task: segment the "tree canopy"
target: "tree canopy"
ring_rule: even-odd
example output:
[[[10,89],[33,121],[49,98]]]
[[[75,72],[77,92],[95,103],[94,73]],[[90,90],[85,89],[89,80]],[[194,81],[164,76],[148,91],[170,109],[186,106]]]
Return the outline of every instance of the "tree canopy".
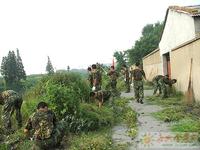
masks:
[[[144,27],[142,31],[142,35],[139,40],[136,41],[134,46],[131,49],[127,50],[128,54],[128,60],[129,64],[134,64],[134,63],[142,61],[142,59],[143,57],[151,52],[157,48],[159,44],[162,32],[163,27],[163,23],[157,22],[159,23],[152,24],[148,24]]]
[[[17,50],[17,56],[16,56],[14,51],[9,51],[8,55],[3,57],[1,65],[1,73],[3,77],[5,82],[6,88],[7,89],[21,90],[22,84],[21,85],[21,80],[25,80],[26,79],[26,75],[22,61],[21,57],[20,56],[18,48]]]
[[[126,56],[127,52],[125,51],[116,51],[114,54],[114,56],[117,62],[116,69],[116,70],[120,71],[118,70],[121,70],[122,65],[126,64],[127,58],[126,60]]]
[[[54,69],[50,59],[48,55],[48,62],[47,60],[46,70],[49,76],[50,75],[54,73]]]

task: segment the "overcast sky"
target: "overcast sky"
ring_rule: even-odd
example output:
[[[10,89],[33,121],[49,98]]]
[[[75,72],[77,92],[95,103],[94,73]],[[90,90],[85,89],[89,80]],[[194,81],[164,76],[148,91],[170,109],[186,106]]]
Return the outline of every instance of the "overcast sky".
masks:
[[[31,74],[44,73],[47,62],[47,56],[49,56],[55,69],[67,69],[68,64],[72,68],[87,68],[88,65],[98,62],[103,63],[111,63],[113,54],[115,51],[124,50],[131,48],[136,40],[140,38],[142,29],[147,24],[152,24],[164,20],[166,10],[169,5],[179,5],[181,6],[199,4],[199,0],[11,0],[0,0],[0,63],[3,56],[7,55],[8,51],[19,49],[25,68],[26,74]]]

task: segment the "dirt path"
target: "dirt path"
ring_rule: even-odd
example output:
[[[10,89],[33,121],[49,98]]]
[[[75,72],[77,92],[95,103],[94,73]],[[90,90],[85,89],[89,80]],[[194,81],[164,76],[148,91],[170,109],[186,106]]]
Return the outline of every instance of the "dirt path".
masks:
[[[157,105],[152,105],[147,103],[144,98],[144,104],[140,104],[134,101],[129,102],[129,106],[133,108],[138,114],[138,135],[133,141],[127,134],[127,127],[124,125],[119,125],[114,127],[113,130],[113,139],[115,143],[120,144],[124,144],[129,143],[129,149],[132,150],[183,150],[195,150],[200,149],[199,147],[191,147],[193,148],[188,147],[184,148],[183,146],[181,147],[170,147],[170,145],[162,146],[158,144],[157,145],[158,141],[154,141],[152,140],[152,143],[150,140],[153,139],[152,137],[157,138],[157,140],[160,135],[160,134],[164,134],[166,137],[166,134],[170,133],[170,124],[160,121],[157,120],[153,117],[152,117],[151,113],[156,112],[157,112],[163,109],[163,108]],[[122,93],[121,95],[122,97],[126,97],[128,98],[133,97],[133,91],[130,93]],[[145,90],[144,92],[145,96],[147,96],[152,95],[153,91],[151,90]],[[144,137],[149,137],[149,140],[150,141],[148,141],[144,142]]]

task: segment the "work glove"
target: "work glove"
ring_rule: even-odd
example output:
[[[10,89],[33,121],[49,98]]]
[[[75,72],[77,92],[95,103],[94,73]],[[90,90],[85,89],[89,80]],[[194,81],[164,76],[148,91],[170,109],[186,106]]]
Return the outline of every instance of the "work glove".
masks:
[[[92,88],[92,91],[95,91],[96,89],[96,87],[94,85]]]
[[[132,82],[131,85],[132,88],[134,86]]]

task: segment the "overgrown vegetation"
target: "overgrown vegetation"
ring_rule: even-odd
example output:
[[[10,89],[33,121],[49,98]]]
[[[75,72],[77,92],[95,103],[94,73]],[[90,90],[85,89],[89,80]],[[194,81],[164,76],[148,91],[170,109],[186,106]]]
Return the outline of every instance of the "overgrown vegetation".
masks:
[[[182,119],[186,118],[190,116],[189,114],[185,114],[183,108],[179,107],[169,107],[171,108],[167,108],[159,112],[153,113],[154,116],[159,119],[164,121],[165,122],[173,122],[178,121]]]
[[[73,136],[70,140],[70,146],[69,150],[114,150],[112,141],[110,129],[104,129],[94,132],[83,133],[79,135],[75,136]]]
[[[161,97],[152,96],[147,98],[148,102],[161,105],[164,109],[158,112],[153,113],[153,116],[163,121],[171,123],[171,130],[175,132],[196,132],[200,133],[200,105],[198,104],[188,105],[185,103],[183,95],[180,93],[178,93],[173,96],[169,98],[163,99],[159,98]]]
[[[187,119],[182,119],[177,123],[172,126],[172,131],[179,132],[196,132],[200,133],[200,120],[192,118],[185,118]]]
[[[36,109],[36,105],[41,101],[46,101],[49,105],[50,109],[54,111],[59,120],[65,117],[69,124],[68,129],[70,136],[65,136],[64,140],[67,139],[65,143],[70,149],[80,149],[81,146],[83,150],[84,149],[110,149],[114,150],[118,149],[118,147],[114,147],[112,142],[111,133],[111,128],[120,118],[125,121],[128,125],[130,129],[130,134],[131,136],[135,135],[136,124],[136,114],[127,106],[128,100],[126,99],[120,99],[116,100],[112,103],[108,102],[103,105],[100,109],[94,102],[89,102],[89,92],[90,90],[87,82],[79,75],[75,73],[56,73],[50,76],[43,76],[41,79],[39,78],[34,87],[33,88],[32,84],[30,90],[25,93],[23,97],[24,101],[22,107],[23,123],[24,125],[28,118]],[[10,148],[23,150],[28,149],[34,144],[24,135],[22,129],[18,131],[15,125],[15,121],[13,118],[13,126],[16,132],[8,137],[4,137],[4,143],[2,138],[0,140],[1,144],[0,149],[10,149]],[[127,146],[118,146],[122,149]],[[1,110],[0,113],[1,116]]]
[[[111,135],[112,135],[111,128],[111,123],[117,123],[122,122],[126,123],[129,129],[128,131],[127,131],[132,138],[136,137],[137,132],[136,119],[137,119],[136,114],[127,104],[128,104],[129,100],[124,98],[123,99],[119,98],[114,100],[112,107],[105,107],[98,110],[93,106],[89,109],[87,108],[87,111],[91,111],[89,110],[94,109],[94,112],[92,110],[92,113],[97,112],[102,113],[104,114],[100,117],[98,117],[105,121],[104,122],[95,132],[83,132],[79,135],[73,137],[69,140],[70,142],[70,150],[80,150],[78,149],[85,150],[91,149],[104,150],[123,150],[127,149],[128,144],[125,144],[115,145],[112,140]],[[87,112],[86,116],[90,116],[91,112]],[[85,105],[91,107],[91,105],[85,104],[83,105]],[[105,112],[101,112],[102,110],[103,108]],[[106,120],[110,122],[105,122]],[[103,128],[106,127],[107,125],[107,128]]]
[[[163,99],[159,96],[150,96],[146,98],[147,102],[152,103],[150,104],[155,104],[167,107],[167,106],[171,107],[169,106],[182,105],[183,103],[182,98],[183,100],[183,95],[181,93],[177,93],[174,95],[172,95],[168,98]]]
[[[78,114],[80,109],[80,102],[84,102],[89,100],[89,92],[90,90],[88,85],[86,81],[82,79],[80,75],[73,73],[68,73],[66,74],[60,73],[44,77],[39,83],[36,87],[34,93],[35,91],[36,95],[43,99],[45,101],[49,103],[51,108],[55,112],[59,119],[69,114],[72,115]]]

